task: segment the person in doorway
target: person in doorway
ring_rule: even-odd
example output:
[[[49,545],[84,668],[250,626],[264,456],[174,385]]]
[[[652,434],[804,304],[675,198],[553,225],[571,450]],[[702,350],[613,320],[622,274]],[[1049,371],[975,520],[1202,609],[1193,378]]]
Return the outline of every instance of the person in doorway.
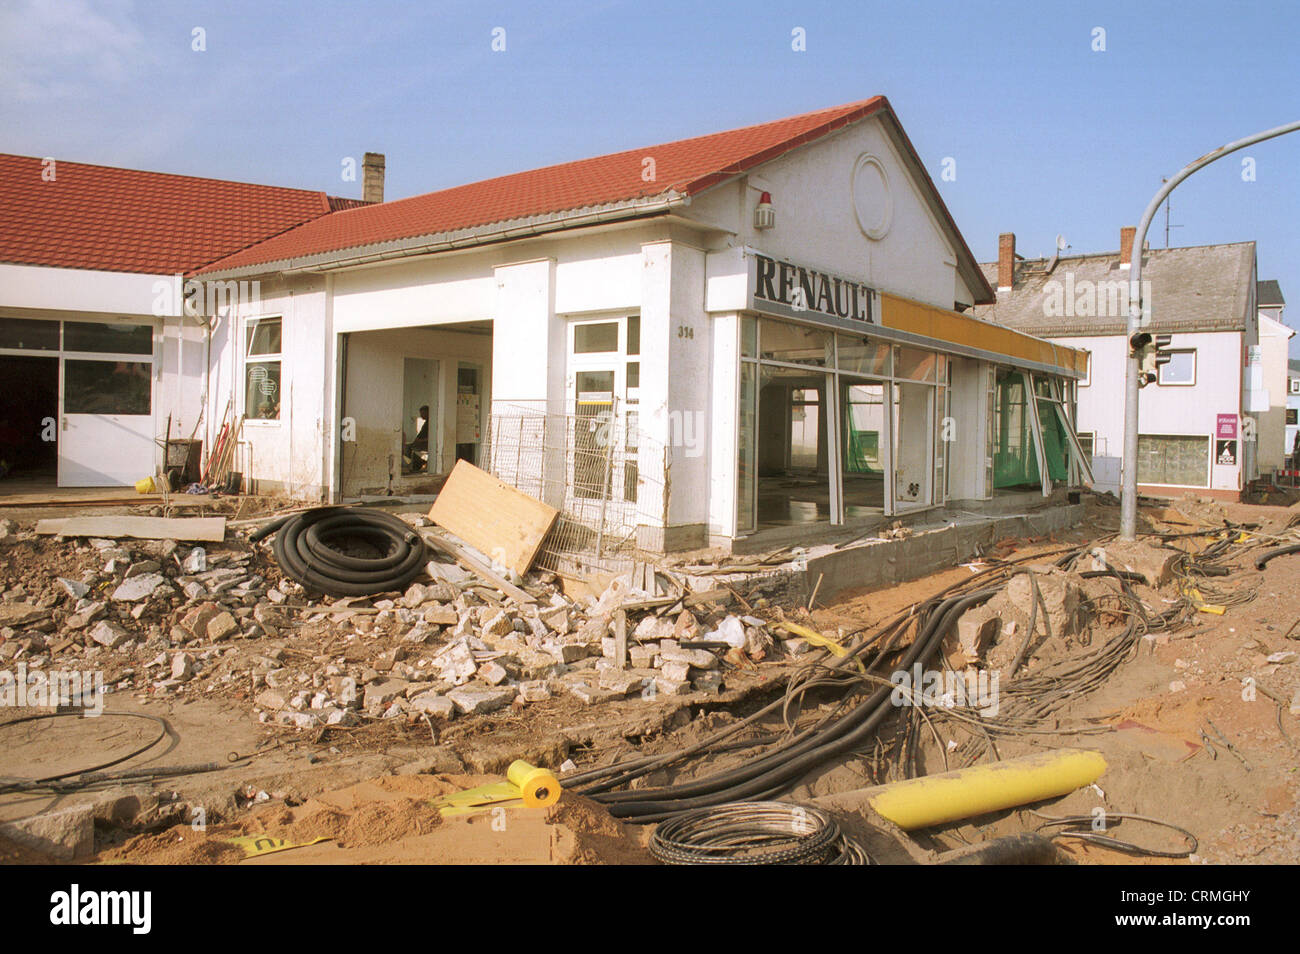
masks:
[[[422,405],[415,420],[417,428],[415,436],[406,448],[406,456],[410,463],[411,472],[427,470],[428,458],[428,439],[429,405]]]

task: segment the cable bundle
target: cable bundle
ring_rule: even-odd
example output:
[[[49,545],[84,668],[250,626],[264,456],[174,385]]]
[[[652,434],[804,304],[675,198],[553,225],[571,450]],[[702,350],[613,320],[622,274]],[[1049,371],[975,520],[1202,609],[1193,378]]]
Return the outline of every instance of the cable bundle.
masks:
[[[660,823],[654,829],[649,844],[650,853],[661,863],[679,865],[717,864],[796,865],[870,864],[864,850],[844,834],[834,819],[819,809],[777,801],[754,801],[730,803],[683,813]]]
[[[291,515],[280,525],[273,543],[273,555],[285,573],[306,588],[333,596],[359,596],[404,589],[420,571],[424,562],[425,543],[410,526],[391,514],[354,508],[322,507]],[[348,542],[358,542],[376,551],[380,556],[355,556],[343,551],[339,545]]]

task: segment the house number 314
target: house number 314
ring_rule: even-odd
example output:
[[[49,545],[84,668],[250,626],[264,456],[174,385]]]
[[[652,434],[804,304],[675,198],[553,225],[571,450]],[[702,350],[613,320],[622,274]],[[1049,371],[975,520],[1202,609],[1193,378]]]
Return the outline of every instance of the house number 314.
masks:
[[[677,331],[677,337],[680,339],[694,339],[694,329],[691,327],[683,325],[679,325]]]

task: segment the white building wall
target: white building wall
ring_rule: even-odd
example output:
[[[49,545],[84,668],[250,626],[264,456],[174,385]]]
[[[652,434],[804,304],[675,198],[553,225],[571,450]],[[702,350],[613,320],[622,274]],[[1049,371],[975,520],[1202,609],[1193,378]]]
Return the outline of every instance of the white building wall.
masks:
[[[1239,332],[1173,334],[1171,349],[1195,348],[1198,356],[1195,386],[1168,386],[1150,385],[1139,392],[1139,434],[1200,435],[1212,442],[1218,414],[1240,414],[1242,387],[1242,338]],[[1078,388],[1078,431],[1094,433],[1094,458],[1123,459],[1125,377],[1128,345],[1124,335],[1054,338],[1057,342],[1092,352],[1089,384]],[[1211,462],[1210,489],[1236,491],[1240,489],[1242,443],[1239,424],[1238,465],[1222,466]]]
[[[952,308],[955,301],[972,302],[972,296],[956,274],[957,254],[924,200],[921,189],[876,119],[868,119],[818,142],[817,146],[789,153],[755,169],[748,176],[696,197],[683,215],[734,232],[727,244],[756,247],[773,257],[786,258],[837,274],[857,278],[886,291],[944,308]],[[860,172],[858,191],[868,227],[888,219],[881,238],[869,238],[860,227],[855,209],[854,170],[864,155],[877,159],[888,183],[887,196],[873,203],[875,173]],[[753,211],[762,191],[770,191],[776,214],[776,227],[760,231],[753,228]]]
[[[280,492],[307,499],[320,499],[325,493],[331,422],[325,408],[332,406],[330,374],[334,364],[333,333],[329,323],[325,279],[319,276],[306,276],[270,283],[263,281],[259,303],[242,303],[229,315],[216,318],[209,367],[211,396],[204,428],[206,449],[211,450],[229,400],[233,417],[243,412],[243,352],[245,323],[252,317],[282,317],[281,402],[280,420],[245,420],[236,468],[255,483],[258,492]]]
[[[1286,417],[1289,343],[1294,331],[1262,310],[1260,314],[1260,337],[1263,386],[1268,398],[1268,410],[1258,414],[1258,466],[1261,474],[1284,468],[1285,458],[1292,446],[1287,442]]]

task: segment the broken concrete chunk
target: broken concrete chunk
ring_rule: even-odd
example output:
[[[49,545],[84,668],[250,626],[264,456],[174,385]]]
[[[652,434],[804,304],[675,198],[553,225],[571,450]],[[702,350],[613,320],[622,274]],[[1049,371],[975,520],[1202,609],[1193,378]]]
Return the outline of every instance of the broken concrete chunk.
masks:
[[[519,686],[520,697],[526,702],[534,703],[548,700],[553,696],[549,686],[544,680],[522,682]]]
[[[207,571],[207,557],[206,550],[201,547],[193,547],[182,563],[182,569],[184,573],[189,574],[201,573]]]
[[[90,856],[94,849],[94,805],[83,805],[39,814],[0,825],[0,836],[63,862]]]
[[[89,586],[79,581],[61,577],[56,580],[73,600],[79,600],[85,597],[89,592]]]
[[[71,630],[82,629],[104,614],[107,605],[102,602],[92,602],[65,618],[64,623],[65,627]]]
[[[17,627],[29,624],[44,619],[50,615],[50,610],[27,602],[0,603],[0,627]]]
[[[517,693],[513,687],[504,687],[487,689],[467,688],[455,689],[447,693],[447,698],[453,702],[460,713],[468,715],[473,714],[489,713],[508,706],[514,699]]]
[[[366,710],[386,706],[399,697],[404,697],[408,684],[405,680],[390,679],[366,686],[363,705]]]
[[[171,675],[173,679],[181,681],[187,680],[193,676],[194,672],[194,659],[189,653],[178,653],[171,659]]]
[[[208,622],[206,628],[206,636],[213,642],[219,642],[231,636],[239,631],[239,624],[229,612],[221,611]]]
[[[107,621],[100,621],[89,631],[90,638],[97,643],[111,649],[118,647],[129,639],[129,634],[115,624]]]
[[[706,670],[717,668],[718,660],[714,655],[706,650],[696,649],[667,648],[661,646],[660,655],[664,662],[684,662],[697,669]]]
[[[427,692],[410,699],[410,711],[425,714],[435,721],[450,721],[455,717],[457,709],[456,703],[449,698],[434,692]]]
[[[113,600],[123,602],[136,602],[147,599],[165,590],[171,590],[164,576],[158,573],[154,572],[138,575],[127,579],[115,589],[112,595]]]
[[[161,564],[155,560],[147,560],[134,563],[130,565],[124,575],[125,579],[156,573],[161,569]]]

